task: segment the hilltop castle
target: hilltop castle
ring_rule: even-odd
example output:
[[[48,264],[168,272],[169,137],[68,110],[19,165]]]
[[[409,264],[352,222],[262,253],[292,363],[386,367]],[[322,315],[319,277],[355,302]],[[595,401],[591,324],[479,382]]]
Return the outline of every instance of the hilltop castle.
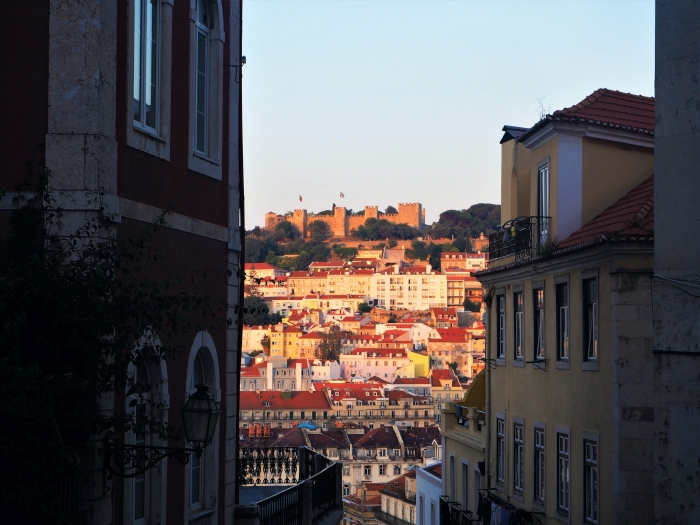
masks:
[[[398,214],[387,214],[379,211],[378,206],[365,206],[364,211],[357,214],[349,214],[346,207],[335,207],[332,215],[308,213],[305,209],[296,209],[291,216],[279,215],[269,211],[265,216],[265,227],[268,231],[272,231],[278,223],[286,220],[296,226],[306,239],[308,235],[308,223],[319,220],[328,224],[334,237],[348,237],[351,230],[356,229],[365,223],[368,218],[382,219],[398,224],[404,223],[421,230],[425,227],[425,210],[420,203],[398,203]]]

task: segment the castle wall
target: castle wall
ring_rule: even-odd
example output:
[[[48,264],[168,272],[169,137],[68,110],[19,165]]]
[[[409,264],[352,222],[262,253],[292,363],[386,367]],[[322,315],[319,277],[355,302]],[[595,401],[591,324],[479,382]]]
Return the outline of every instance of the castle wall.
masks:
[[[364,225],[367,219],[371,218],[378,219],[384,219],[392,223],[399,224],[404,223],[414,228],[423,229],[425,225],[424,220],[425,213],[420,203],[398,203],[398,214],[380,214],[377,206],[364,206],[365,216],[349,215],[346,208],[336,206],[333,215],[322,215],[308,214],[306,209],[296,209],[291,217],[287,217],[270,212],[265,215],[265,229],[272,231],[279,222],[287,220],[297,227],[305,239],[308,237],[308,223],[318,220],[328,224],[334,237],[349,237],[350,231]]]

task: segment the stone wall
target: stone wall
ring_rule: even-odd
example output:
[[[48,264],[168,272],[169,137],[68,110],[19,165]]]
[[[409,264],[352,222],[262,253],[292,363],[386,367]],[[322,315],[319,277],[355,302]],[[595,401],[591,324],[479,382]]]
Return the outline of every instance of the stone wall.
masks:
[[[655,226],[654,328],[655,380],[655,509],[656,524],[700,523],[700,449],[697,442],[700,431],[700,286],[700,228],[700,178],[697,173],[700,162],[700,87],[698,77],[698,64],[700,60],[700,4],[695,0],[656,0]]]
[[[615,523],[654,524],[654,415],[653,398],[654,369],[651,294],[651,272],[643,273],[611,272],[611,361],[612,367],[612,423],[613,501],[618,515]]]

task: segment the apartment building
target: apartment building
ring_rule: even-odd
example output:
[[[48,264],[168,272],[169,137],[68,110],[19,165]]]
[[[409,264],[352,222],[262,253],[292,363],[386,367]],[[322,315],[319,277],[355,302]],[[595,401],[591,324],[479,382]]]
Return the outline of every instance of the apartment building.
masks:
[[[332,294],[345,294],[345,293],[361,295],[365,295],[369,292],[371,277],[375,272],[371,269],[345,269],[343,270],[329,270],[327,274],[327,293]]]
[[[461,400],[464,394],[464,389],[452,369],[446,369],[432,370],[430,377],[432,399],[435,404],[436,412],[436,417],[438,425],[442,423],[442,417],[441,412],[446,403],[452,402],[456,400]]]
[[[269,335],[270,341],[270,348],[269,353],[270,357],[276,356],[294,358],[299,357],[300,339],[303,333],[300,329],[295,326],[286,325],[282,323],[271,326]]]
[[[265,351],[261,343],[264,337],[269,337],[271,329],[270,325],[254,325],[248,326],[244,325],[242,329],[242,351],[248,353],[256,351]]]
[[[388,381],[392,381],[397,377],[412,377],[416,374],[413,362],[408,356],[406,351],[402,349],[370,348],[364,348],[360,347],[340,356],[339,360],[341,369],[341,376],[347,380],[354,378],[369,378],[375,376]]]
[[[414,469],[405,474],[393,479],[380,491],[381,497],[381,509],[376,512],[375,516],[378,522],[383,525],[414,525],[416,522],[416,473]]]
[[[441,431],[444,461],[442,465],[444,486],[441,495],[445,494],[448,502],[459,506],[464,518],[476,520],[477,508],[482,494],[479,489],[484,488],[485,456],[487,438],[485,413],[486,395],[486,374],[482,371],[475,379],[465,394],[464,399],[446,403],[443,409]],[[433,497],[430,502],[436,506],[439,513],[439,499]]]
[[[404,427],[426,427],[435,423],[435,411],[433,403],[426,396],[417,396],[401,390],[389,390],[384,388],[384,384],[374,383],[319,383],[314,386],[318,389],[323,389],[326,393],[333,409],[332,419],[366,425],[371,428],[394,424]]]
[[[441,272],[449,269],[456,270],[462,270],[466,272],[472,272],[486,269],[486,264],[488,260],[488,253],[451,252],[441,252]]]
[[[311,388],[313,365],[313,361],[309,359],[290,359],[278,356],[270,356],[266,361],[241,369],[241,391],[268,390],[283,391],[306,390]]]
[[[458,322],[457,311],[463,309],[460,307],[438,307],[430,309],[433,326],[437,328],[453,328],[458,326]]]
[[[246,280],[257,279],[263,279],[267,278],[272,279],[276,279],[287,275],[286,271],[269,264],[269,263],[260,262],[258,263],[245,263]]]
[[[323,271],[319,270],[314,272],[294,271],[288,275],[287,284],[290,296],[304,296],[308,294],[325,294],[327,290],[327,279],[328,271]]]
[[[369,294],[377,308],[391,310],[427,310],[432,307],[447,307],[447,282],[445,274],[433,270],[430,264],[424,265],[404,266],[396,265],[388,267],[372,275]]]
[[[271,427],[282,428],[291,428],[304,421],[327,421],[331,413],[331,408],[325,393],[321,391],[241,391],[240,398],[240,418],[242,428],[248,428],[252,424],[267,424]]]
[[[571,107],[556,111],[528,129],[505,126],[502,142],[502,228],[490,236],[488,269],[477,274],[487,296],[487,360],[495,366],[488,369],[490,438],[486,468],[489,500],[508,512],[537,512],[542,523],[654,523],[654,432],[653,383],[654,373],[651,283],[653,273],[654,163],[654,99],[601,89]]]

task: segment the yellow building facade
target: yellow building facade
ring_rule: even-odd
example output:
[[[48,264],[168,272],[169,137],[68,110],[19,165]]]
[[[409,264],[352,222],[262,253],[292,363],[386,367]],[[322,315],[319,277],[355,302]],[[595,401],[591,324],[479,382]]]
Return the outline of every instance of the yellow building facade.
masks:
[[[579,104],[551,114],[530,129],[507,127],[502,144],[502,177],[503,227],[490,236],[488,270],[478,273],[487,306],[487,396],[486,485],[488,498],[507,513],[532,513],[543,523],[653,523],[653,438],[654,434],[651,281],[653,273],[653,99],[600,89]]]

